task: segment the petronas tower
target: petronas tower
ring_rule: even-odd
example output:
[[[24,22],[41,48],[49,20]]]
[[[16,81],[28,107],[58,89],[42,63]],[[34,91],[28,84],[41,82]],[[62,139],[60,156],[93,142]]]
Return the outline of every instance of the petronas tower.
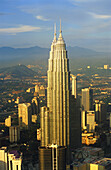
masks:
[[[50,55],[48,63],[48,78],[47,97],[47,106],[52,113],[52,123],[50,129],[52,126],[52,132],[50,132],[50,139],[52,142],[53,143],[57,143],[57,145],[64,146],[70,145],[69,144],[69,99],[70,83],[69,76],[70,78],[69,65],[69,60],[67,56],[66,46],[62,36],[61,25],[60,23],[60,32],[58,40],[56,38],[56,29],[54,35],[54,39],[52,43],[51,48]]]
[[[61,25],[60,23],[60,32],[58,40],[57,41],[56,34],[56,29],[55,27],[54,39],[51,46],[50,56],[48,62],[48,69],[47,73],[48,77],[47,98],[47,107],[45,106],[41,108],[40,118],[41,134],[41,145],[39,148],[39,164],[40,170],[66,170],[66,164],[69,164],[70,154],[69,150],[70,142],[69,114],[69,110],[70,82],[69,61],[68,57],[67,56],[66,46],[62,36]]]

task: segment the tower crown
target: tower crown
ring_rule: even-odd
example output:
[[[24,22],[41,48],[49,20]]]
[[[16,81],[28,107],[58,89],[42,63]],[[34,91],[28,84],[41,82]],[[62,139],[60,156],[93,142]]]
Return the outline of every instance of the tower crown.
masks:
[[[59,37],[57,41],[57,48],[61,48],[65,49],[65,43],[62,35],[61,24],[61,18],[60,21],[60,32]]]

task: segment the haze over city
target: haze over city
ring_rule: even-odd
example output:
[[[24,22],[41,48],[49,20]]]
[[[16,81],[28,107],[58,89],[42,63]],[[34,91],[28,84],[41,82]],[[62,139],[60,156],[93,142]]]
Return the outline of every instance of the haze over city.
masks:
[[[1,0],[0,5],[0,170],[104,170],[111,170],[111,47],[111,0],[57,0],[53,1],[49,0]]]

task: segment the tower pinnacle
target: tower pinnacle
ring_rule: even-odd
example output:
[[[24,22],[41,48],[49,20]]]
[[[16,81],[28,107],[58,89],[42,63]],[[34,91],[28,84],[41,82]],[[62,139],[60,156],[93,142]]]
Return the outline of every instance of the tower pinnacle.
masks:
[[[57,41],[56,34],[56,22],[54,25],[54,41],[52,42],[56,42]]]

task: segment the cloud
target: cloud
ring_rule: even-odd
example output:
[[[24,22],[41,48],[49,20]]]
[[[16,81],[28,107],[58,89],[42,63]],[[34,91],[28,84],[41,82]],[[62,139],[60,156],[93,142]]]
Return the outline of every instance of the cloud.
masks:
[[[110,19],[111,17],[111,15],[101,15],[94,13],[88,13],[91,14],[94,18],[99,19]]]
[[[35,17],[39,20],[45,21],[49,21],[50,20],[45,18],[42,16],[38,15]]]
[[[5,13],[0,13],[0,16],[5,15]]]
[[[28,32],[37,31],[41,29],[40,27],[35,27],[27,25],[23,25],[18,27],[13,28],[15,27],[11,28],[0,28],[0,33],[6,33],[14,35],[16,35],[16,33]]]

